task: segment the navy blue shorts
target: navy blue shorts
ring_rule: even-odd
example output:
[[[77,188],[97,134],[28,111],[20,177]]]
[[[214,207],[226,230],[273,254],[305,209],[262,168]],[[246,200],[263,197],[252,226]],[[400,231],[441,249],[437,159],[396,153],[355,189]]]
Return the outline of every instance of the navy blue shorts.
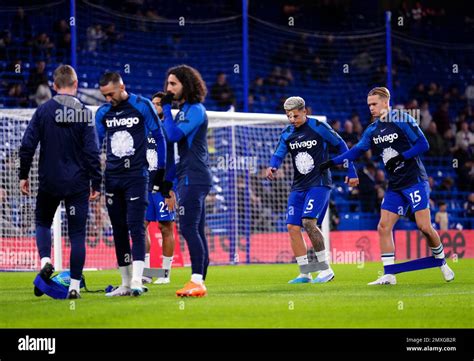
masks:
[[[385,196],[382,202],[381,208],[400,215],[405,215],[409,206],[414,214],[417,211],[429,208],[429,185],[427,181],[422,181],[410,187],[400,190],[395,191],[390,189],[386,191]]]
[[[150,222],[156,221],[160,222],[165,221],[175,221],[176,211],[169,211],[168,207],[165,202],[165,200],[161,193],[157,192],[155,193],[149,192],[148,195],[148,207],[147,207],[145,219]]]
[[[321,223],[328,207],[331,189],[329,187],[321,186],[317,186],[304,191],[292,191],[289,196],[287,214],[287,224],[302,226],[302,218],[307,218],[318,219],[318,223]]]

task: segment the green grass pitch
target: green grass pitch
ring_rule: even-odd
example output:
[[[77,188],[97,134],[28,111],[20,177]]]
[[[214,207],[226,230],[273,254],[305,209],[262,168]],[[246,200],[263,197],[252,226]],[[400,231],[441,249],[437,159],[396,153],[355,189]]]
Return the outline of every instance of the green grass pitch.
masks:
[[[366,286],[368,282],[373,281],[382,268],[380,262],[366,263],[361,269],[354,264],[338,264],[332,265],[337,277],[329,284],[305,284],[291,285],[286,282],[295,276],[298,270],[296,264],[220,266],[210,267],[207,285],[209,293],[207,297],[195,299],[177,299],[174,292],[189,279],[190,268],[180,268],[172,270],[172,283],[168,285],[149,285],[149,292],[138,298],[128,297],[106,298],[103,293],[82,293],[83,298],[74,302],[67,300],[54,300],[46,296],[38,298],[33,295],[32,288],[33,273],[0,273],[0,328],[93,328],[97,327],[118,328],[395,328],[472,328],[474,324],[474,259],[462,259],[457,262],[448,261],[456,274],[455,280],[449,284],[444,281],[438,268],[397,275],[397,286]],[[119,272],[107,271],[85,272],[86,280],[90,289],[102,288],[119,282]]]

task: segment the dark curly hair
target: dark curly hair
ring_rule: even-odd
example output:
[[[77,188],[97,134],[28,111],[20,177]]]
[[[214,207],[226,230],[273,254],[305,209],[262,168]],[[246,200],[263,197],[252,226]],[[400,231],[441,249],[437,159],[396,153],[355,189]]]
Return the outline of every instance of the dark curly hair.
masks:
[[[194,103],[203,103],[207,93],[207,88],[205,83],[199,71],[192,67],[187,65],[179,65],[168,69],[165,81],[164,87],[164,91],[166,92],[169,75],[172,74],[182,83],[183,87],[183,95],[182,95],[186,102],[193,104]]]

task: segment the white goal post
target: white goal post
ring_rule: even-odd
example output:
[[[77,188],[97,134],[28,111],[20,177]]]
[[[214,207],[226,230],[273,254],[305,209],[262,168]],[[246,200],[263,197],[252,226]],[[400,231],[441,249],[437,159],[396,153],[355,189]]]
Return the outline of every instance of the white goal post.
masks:
[[[208,241],[210,242],[211,264],[264,263],[291,262],[293,258],[285,223],[286,205],[292,178],[292,169],[289,155],[283,163],[276,182],[267,182],[262,175],[278,142],[281,131],[288,122],[285,114],[268,114],[208,111],[209,126],[208,139],[213,186],[206,203]],[[39,265],[34,236],[34,202],[38,185],[37,151],[30,174],[32,196],[22,196],[19,191],[17,167],[18,151],[23,134],[35,109],[0,109],[0,196],[2,203],[0,218],[0,270],[34,270]],[[110,225],[102,196],[100,203],[91,208],[87,226],[87,247],[86,268],[100,269],[116,267]],[[58,271],[69,267],[69,245],[64,208],[61,204],[56,212],[52,228],[53,240],[53,260]],[[329,251],[329,208],[322,228]],[[185,263],[189,263],[189,256],[181,239]],[[313,116],[322,121],[326,121],[326,116]],[[95,113],[98,107],[88,107]]]

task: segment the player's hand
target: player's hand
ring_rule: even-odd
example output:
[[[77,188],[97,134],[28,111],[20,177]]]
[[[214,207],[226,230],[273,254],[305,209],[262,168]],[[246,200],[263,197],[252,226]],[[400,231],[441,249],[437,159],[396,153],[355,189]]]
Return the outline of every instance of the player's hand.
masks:
[[[167,206],[169,211],[172,212],[176,209],[176,197],[175,192],[171,190],[170,192],[170,196],[169,198],[165,198],[165,203]]]
[[[327,169],[333,167],[335,164],[333,160],[328,160],[328,161],[321,163],[319,168],[320,172],[322,172]]]
[[[163,185],[165,173],[165,169],[164,168],[161,168],[157,169],[156,173],[153,179],[153,188],[152,192],[155,193],[159,191],[161,192],[161,188]]]
[[[30,191],[29,180],[27,179],[24,179],[20,180],[20,190],[23,195],[30,195]]]
[[[100,197],[100,192],[96,190],[94,190],[91,188],[89,199],[89,201],[94,201]]]
[[[270,167],[266,169],[266,177],[268,180],[272,180],[274,179],[274,175],[277,171],[277,169],[275,168]]]
[[[162,106],[172,103],[174,99],[174,94],[172,92],[168,92],[162,97],[160,102]]]
[[[172,189],[173,185],[172,181],[164,180],[159,190],[160,190],[161,195],[166,199],[170,198],[171,197],[170,193]]]
[[[405,160],[404,156],[402,154],[398,154],[398,155],[394,157],[387,161],[387,162],[385,165],[386,170],[391,173]]]
[[[359,185],[359,178],[350,178],[346,176],[345,179],[345,183],[349,185],[351,187],[355,187]]]

